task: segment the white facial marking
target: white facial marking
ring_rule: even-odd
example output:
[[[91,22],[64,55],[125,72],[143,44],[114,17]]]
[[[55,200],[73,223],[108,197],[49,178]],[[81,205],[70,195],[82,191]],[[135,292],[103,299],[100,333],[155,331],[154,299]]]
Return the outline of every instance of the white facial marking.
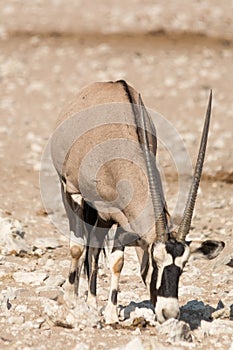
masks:
[[[165,246],[163,243],[158,243],[154,248],[153,256],[157,264],[158,270],[158,275],[156,285],[156,289],[159,289],[160,285],[161,286],[163,271],[165,267],[170,265],[173,264],[173,259],[171,255],[172,254],[167,253]]]
[[[158,296],[157,299],[155,310],[157,316],[157,320],[161,323],[165,322],[167,319],[172,318],[178,318],[180,313],[178,301],[176,298],[169,297],[169,298]]]
[[[175,265],[181,268],[182,271],[185,263],[186,262],[187,262],[189,258],[190,254],[190,250],[188,246],[186,246],[183,255],[175,258]]]

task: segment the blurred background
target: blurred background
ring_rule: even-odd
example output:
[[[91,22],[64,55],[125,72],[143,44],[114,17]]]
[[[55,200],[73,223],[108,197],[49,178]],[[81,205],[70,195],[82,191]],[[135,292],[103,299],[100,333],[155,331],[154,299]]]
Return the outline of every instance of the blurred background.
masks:
[[[70,266],[68,241],[50,221],[41,201],[39,175],[43,151],[54,128],[59,113],[67,101],[83,87],[93,82],[124,79],[140,93],[146,106],[158,112],[175,128],[182,139],[193,165],[196,157],[210,89],[213,89],[213,110],[206,159],[190,236],[199,239],[222,239],[226,245],[220,262],[205,263],[196,261],[182,282],[180,290],[181,304],[187,303],[188,318],[200,323],[204,314],[208,315],[215,305],[232,305],[232,269],[225,265],[232,259],[232,213],[233,199],[232,194],[233,172],[232,152],[233,86],[233,0],[167,0],[128,0],[96,0],[1,0],[0,5],[0,238],[0,286],[4,309],[0,310],[1,325],[0,348],[21,349],[64,349],[64,343],[70,349],[77,343],[76,349],[89,349],[85,344],[90,342],[90,349],[96,348],[103,349],[106,343],[106,350],[128,341],[133,331],[105,329],[101,333],[99,328],[61,329],[66,313],[62,318],[61,327],[54,327],[46,323],[46,312],[53,314],[54,307],[60,311],[59,300],[64,282]],[[179,175],[171,155],[166,148],[167,143],[175,153],[169,134],[165,133],[159,146],[159,157],[168,206],[171,213],[176,204]],[[192,338],[196,349],[229,349],[232,338],[232,326],[221,320],[211,328],[204,328]],[[131,285],[120,297],[124,303],[149,298],[139,277],[137,259],[129,249],[126,258],[131,263],[125,264],[124,283]],[[108,296],[109,275],[104,272],[99,280],[101,284],[100,302],[104,303]],[[194,298],[199,298],[202,305],[199,318],[188,302]],[[17,247],[22,240],[28,245],[28,254],[17,257]],[[12,237],[14,250],[4,242]],[[161,341],[161,331],[155,338]],[[20,220],[20,225],[16,226],[15,219]],[[85,321],[92,317],[83,315]],[[61,219],[67,224],[64,214]],[[55,212],[47,208],[51,215]],[[5,248],[6,256],[1,255]],[[80,341],[85,343],[81,348]]]
[[[36,209],[41,206],[39,192],[38,173],[42,151],[53,129],[57,117],[65,102],[81,88],[95,81],[104,81],[125,79],[141,93],[146,105],[160,113],[171,122],[183,139],[193,162],[196,156],[209,92],[213,88],[213,115],[204,175],[207,180],[232,183],[232,129],[233,101],[232,96],[233,78],[233,2],[229,0],[196,0],[187,3],[183,0],[169,1],[128,1],[40,0],[11,0],[0,2],[0,160],[1,191],[3,194],[2,209],[16,211],[18,215],[31,215],[32,202]],[[176,167],[161,145],[160,160],[166,177],[171,179],[174,188],[173,180],[177,178]]]

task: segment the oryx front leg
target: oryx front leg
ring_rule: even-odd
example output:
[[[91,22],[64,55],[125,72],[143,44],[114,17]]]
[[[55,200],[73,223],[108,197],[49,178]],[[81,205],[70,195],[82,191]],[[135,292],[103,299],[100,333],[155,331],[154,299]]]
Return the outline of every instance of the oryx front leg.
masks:
[[[75,295],[78,295],[79,282],[81,271],[85,256],[84,252],[85,248],[84,243],[82,244],[78,244],[71,242],[70,244],[71,264],[71,265],[68,278],[70,285],[73,285]]]
[[[104,313],[105,321],[108,324],[115,323],[119,322],[117,308],[117,297],[119,288],[119,284],[120,274],[122,270],[124,262],[124,249],[125,248],[122,247],[118,248],[113,248],[113,250],[111,254],[110,255],[110,260],[111,280],[111,284],[109,297],[107,305]]]
[[[64,299],[67,304],[71,307],[75,307],[76,306],[79,287],[80,277],[83,264],[85,257],[85,253],[86,249],[85,244],[83,239],[82,241],[82,245],[81,243],[79,244],[75,242],[71,241],[70,244],[71,263],[68,278],[66,282],[64,287],[65,287]]]

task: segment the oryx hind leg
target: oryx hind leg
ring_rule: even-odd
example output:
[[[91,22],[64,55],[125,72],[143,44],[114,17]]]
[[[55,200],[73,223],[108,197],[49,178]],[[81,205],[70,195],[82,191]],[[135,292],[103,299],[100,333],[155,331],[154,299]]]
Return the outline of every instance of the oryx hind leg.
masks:
[[[86,225],[89,229],[87,229],[89,233],[88,235],[87,258],[85,261],[88,278],[88,289],[87,304],[92,307],[97,308],[97,284],[98,264],[99,256],[101,251],[103,247],[105,237],[108,231],[108,229],[99,217],[95,209],[89,207],[87,212],[85,210],[85,216],[86,220],[84,220],[90,224]],[[86,217],[88,212],[90,217]],[[94,223],[94,218],[97,220]]]
[[[65,209],[69,220],[70,236],[70,244],[71,264],[68,279],[65,285],[65,291],[64,298],[67,303],[71,306],[76,306],[76,296],[78,295],[79,283],[81,271],[85,257],[86,243],[86,237],[83,219],[83,207],[82,200],[81,196],[77,195],[70,195],[69,193],[65,192],[62,186],[62,196]]]
[[[101,250],[101,248],[93,247],[88,246],[88,289],[87,304],[92,307],[97,309],[97,284],[98,264],[99,257]]]

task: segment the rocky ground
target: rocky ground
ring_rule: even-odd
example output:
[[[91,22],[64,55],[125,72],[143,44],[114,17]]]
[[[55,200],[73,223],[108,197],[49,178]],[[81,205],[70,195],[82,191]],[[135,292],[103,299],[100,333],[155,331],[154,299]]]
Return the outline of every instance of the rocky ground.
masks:
[[[20,0],[0,4],[1,23],[0,28],[0,175],[1,179],[0,228],[0,317],[0,349],[61,349],[65,346],[70,349],[233,349],[233,318],[232,219],[233,198],[232,193],[232,113],[233,108],[232,93],[233,60],[232,23],[232,2],[224,0],[219,8],[218,1],[193,1],[191,8],[185,7],[183,1],[172,2],[165,11],[164,5],[157,4],[152,10],[149,0],[143,7],[135,0],[133,10],[126,5],[126,15],[122,16],[123,4],[118,8],[115,3],[111,10],[104,1],[99,7],[99,17],[93,11],[85,12],[81,3],[68,7],[64,1],[46,1],[27,2],[21,9]],[[63,287],[70,266],[68,240],[61,228],[66,227],[66,219],[61,211],[58,224],[52,207],[49,217],[44,210],[40,195],[39,172],[43,150],[51,134],[59,112],[67,99],[82,87],[94,81],[115,80],[123,78],[132,84],[142,95],[147,106],[157,111],[171,123],[181,137],[190,156],[191,162],[195,159],[209,91],[212,87],[214,95],[211,129],[206,160],[190,237],[203,239],[210,238],[222,239],[227,245],[217,259],[212,261],[190,261],[180,282],[181,321],[172,320],[162,325],[157,324],[149,304],[147,292],[139,276],[139,268],[134,250],[129,247],[126,252],[126,260],[120,284],[119,302],[120,324],[114,327],[103,325],[102,316],[87,308],[85,302],[86,281],[82,275],[80,299],[75,310],[70,310],[62,303]],[[158,128],[160,163],[169,208],[172,213],[175,209],[179,190],[177,182],[178,176],[174,162],[175,146],[172,154],[167,152],[173,145],[166,136],[166,130]],[[109,274],[107,261],[102,258],[99,273],[98,297],[100,310],[105,304],[108,296]],[[58,197],[56,193],[55,203],[59,210]],[[75,12],[80,19],[76,25]]]

